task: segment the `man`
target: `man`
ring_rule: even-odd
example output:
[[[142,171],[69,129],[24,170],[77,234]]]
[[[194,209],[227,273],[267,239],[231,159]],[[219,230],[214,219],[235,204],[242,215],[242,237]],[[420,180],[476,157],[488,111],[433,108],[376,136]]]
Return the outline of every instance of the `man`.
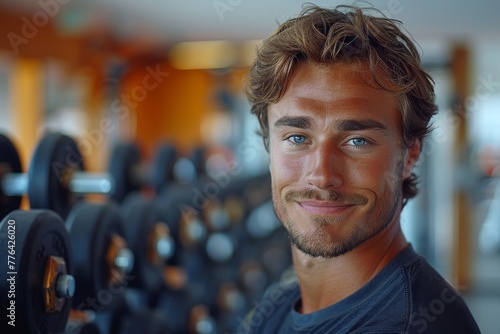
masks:
[[[429,121],[436,112],[432,79],[422,68],[418,51],[410,39],[401,32],[396,21],[387,18],[368,15],[358,7],[342,6],[329,10],[310,5],[296,18],[284,23],[264,41],[251,68],[246,92],[252,105],[252,111],[259,120],[265,145],[269,152],[274,209],[289,235],[298,285],[274,289],[255,309],[248,323],[249,333],[480,333],[477,325],[461,297],[406,241],[400,226],[400,213],[406,202],[417,194],[417,178],[412,170],[419,158],[424,138],[430,130]]]

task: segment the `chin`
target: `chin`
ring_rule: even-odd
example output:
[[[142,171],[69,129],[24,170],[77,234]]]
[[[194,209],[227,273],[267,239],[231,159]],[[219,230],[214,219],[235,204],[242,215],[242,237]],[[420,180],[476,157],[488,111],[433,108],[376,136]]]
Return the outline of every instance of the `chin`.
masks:
[[[306,226],[298,226],[293,222],[288,219],[286,226],[287,231],[291,244],[299,250],[308,255],[314,257],[331,258],[343,255],[351,251],[371,237],[367,232],[357,227],[352,228],[347,231],[343,231],[330,222],[328,223],[313,221],[309,222]]]

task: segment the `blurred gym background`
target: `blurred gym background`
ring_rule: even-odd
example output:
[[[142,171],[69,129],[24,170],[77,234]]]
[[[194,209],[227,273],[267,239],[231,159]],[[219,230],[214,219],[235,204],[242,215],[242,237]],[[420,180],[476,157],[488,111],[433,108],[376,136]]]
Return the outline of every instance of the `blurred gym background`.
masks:
[[[20,153],[23,166],[28,166],[35,146],[45,131],[56,131],[68,134],[80,143],[87,170],[105,171],[112,144],[129,139],[137,142],[146,159],[152,159],[156,143],[166,140],[173,143],[182,154],[198,146],[203,146],[212,154],[211,169],[236,161],[241,167],[238,176],[251,177],[266,174],[268,159],[256,134],[257,123],[249,114],[249,106],[240,90],[259,41],[274,30],[278,24],[299,12],[304,1],[224,0],[144,1],[122,0],[0,0],[0,130],[14,141]],[[498,21],[500,2],[493,0],[468,1],[464,0],[371,0],[372,4],[387,16],[401,20],[420,47],[424,63],[434,78],[440,113],[434,121],[435,130],[426,143],[418,169],[422,178],[420,195],[405,208],[402,222],[406,235],[414,245],[465,297],[483,332],[493,334],[500,328],[500,123],[500,27]],[[318,0],[317,5],[333,6],[342,2]]]

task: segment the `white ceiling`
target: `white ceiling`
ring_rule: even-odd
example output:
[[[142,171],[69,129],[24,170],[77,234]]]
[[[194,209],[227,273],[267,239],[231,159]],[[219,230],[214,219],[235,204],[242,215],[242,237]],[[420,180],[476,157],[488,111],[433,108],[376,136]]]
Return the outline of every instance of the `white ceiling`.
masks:
[[[143,39],[152,40],[167,45],[177,41],[192,40],[236,40],[261,39],[274,30],[278,24],[298,13],[304,1],[293,0],[135,0],[0,0],[0,6],[10,6],[25,11],[26,15],[32,15],[38,11],[43,11],[42,3],[59,4],[54,18],[63,26],[78,29],[91,25],[104,26],[123,38]],[[372,0],[367,2],[357,2],[361,7],[370,3],[391,17],[401,20],[409,32],[419,41],[431,40],[444,41],[452,39],[500,39],[500,0]],[[315,0],[316,5],[331,6],[342,3],[353,3],[353,0],[342,1],[338,0]]]

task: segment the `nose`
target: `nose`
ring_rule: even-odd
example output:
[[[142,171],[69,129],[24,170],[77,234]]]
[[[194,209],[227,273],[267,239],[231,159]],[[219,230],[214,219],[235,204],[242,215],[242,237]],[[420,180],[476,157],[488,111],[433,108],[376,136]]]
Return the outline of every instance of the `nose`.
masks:
[[[327,189],[332,187],[337,188],[343,186],[343,174],[345,163],[344,159],[338,148],[335,148],[333,144],[325,143],[318,146],[310,152],[307,160],[306,175],[306,179],[307,183],[320,189]]]

